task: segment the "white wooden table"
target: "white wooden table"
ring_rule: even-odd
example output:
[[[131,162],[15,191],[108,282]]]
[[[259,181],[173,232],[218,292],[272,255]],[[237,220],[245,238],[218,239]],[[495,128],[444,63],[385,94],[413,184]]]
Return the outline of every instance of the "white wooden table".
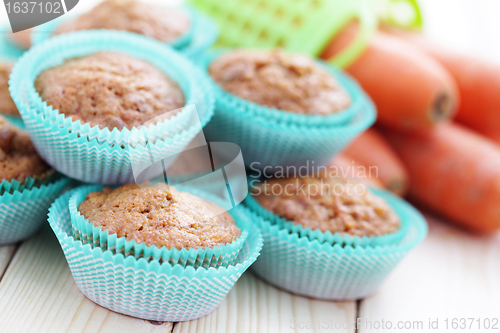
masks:
[[[490,237],[473,236],[426,215],[430,226],[430,233],[426,240],[405,258],[375,295],[357,302],[327,302],[296,296],[267,285],[249,272],[244,274],[217,310],[204,318],[184,323],[153,322],[132,318],[109,311],[88,300],[77,288],[57,240],[47,225],[39,235],[21,244],[0,247],[0,332],[168,332],[184,333],[227,332],[231,333],[320,332],[356,332],[353,323],[359,318],[364,319],[366,324],[359,327],[358,333],[397,331],[396,332],[486,332],[496,331],[475,328],[470,330],[452,330],[451,325],[452,318],[500,318],[500,234]],[[393,329],[376,329],[376,324],[381,325],[382,321],[392,323]],[[434,321],[438,319],[439,329],[429,329],[429,320]],[[414,329],[395,329],[397,324],[412,325]],[[445,329],[445,318],[449,318],[449,330]],[[338,328],[342,323],[346,328]]]

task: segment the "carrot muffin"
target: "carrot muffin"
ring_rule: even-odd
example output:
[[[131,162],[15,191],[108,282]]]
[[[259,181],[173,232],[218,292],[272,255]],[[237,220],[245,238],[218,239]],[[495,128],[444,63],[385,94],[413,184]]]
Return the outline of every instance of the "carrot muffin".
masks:
[[[118,129],[139,127],[145,122],[155,117],[183,107],[185,103],[183,92],[175,82],[148,62],[134,58],[124,53],[112,52],[101,52],[77,58],[66,60],[62,65],[45,70],[35,79],[35,88],[43,100],[66,116],[72,117],[73,121],[80,120],[93,126],[97,125],[101,128]]]
[[[288,220],[313,230],[318,229],[335,233],[363,236],[381,235],[396,232],[399,228],[400,220],[383,198],[376,196],[361,184],[356,189],[356,184],[343,178],[319,177],[270,179],[259,185],[256,195],[256,200],[266,209]]]
[[[33,28],[31,28],[16,33],[12,33],[12,31],[8,36],[9,40],[16,45],[21,48],[26,50],[30,48],[31,46],[31,35]]]
[[[239,237],[241,233],[230,214],[215,204],[188,193],[179,191],[171,186],[162,183],[142,188],[135,184],[127,184],[115,189],[106,186],[102,191],[89,193],[84,201],[79,205],[78,209],[81,214],[96,226],[101,226],[103,230],[107,230],[112,234],[152,246],[182,249],[183,248],[203,248],[224,245],[233,241]]]
[[[164,6],[152,3],[142,3],[141,1],[129,0],[105,0],[87,13],[82,15],[75,19],[64,23],[59,26],[53,34],[56,35],[70,32],[80,30],[103,29],[128,31],[144,35],[162,42],[170,42],[187,32],[190,27],[190,19],[184,12]]]
[[[28,134],[16,127],[12,125],[2,116],[0,116],[0,180],[14,180],[12,179],[22,180],[27,177],[31,177],[36,178],[47,175],[50,169],[48,165],[40,158],[35,149]]]
[[[8,62],[0,62],[0,113],[8,114],[9,115],[20,116],[19,112],[14,102],[11,97],[9,90],[9,86],[8,82],[9,80],[9,76],[13,67],[13,64]]]
[[[224,90],[257,104],[301,114],[324,115],[336,113],[345,109],[350,105],[350,97],[340,86],[333,76],[320,66],[310,57],[300,54],[290,54],[278,49],[274,50],[236,50],[228,52],[212,62],[209,68],[210,75]]]

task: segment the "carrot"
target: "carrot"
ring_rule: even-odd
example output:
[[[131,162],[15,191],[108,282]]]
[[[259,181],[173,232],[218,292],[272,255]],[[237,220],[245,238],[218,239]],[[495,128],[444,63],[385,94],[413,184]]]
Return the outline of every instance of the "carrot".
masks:
[[[398,156],[386,141],[384,137],[373,127],[362,134],[357,138],[344,150],[344,154],[352,158],[365,166],[376,166],[378,173],[378,178],[387,189],[401,196],[405,194],[408,188],[409,182],[408,175],[405,167]]]
[[[439,125],[435,129],[421,133],[406,133],[391,131],[385,133],[390,143],[395,149],[408,169],[411,185],[409,192],[411,198],[455,221],[460,225],[471,230],[482,233],[494,232],[500,228],[500,148],[491,141],[459,125],[448,123]]]
[[[378,179],[376,174],[371,172],[368,167],[363,165],[351,157],[347,156],[344,154],[339,154],[332,158],[328,164],[328,167],[333,171],[336,166],[339,175],[344,175],[348,178],[358,181],[361,183],[379,188],[383,188],[384,187],[381,181]]]
[[[412,42],[440,62],[449,72],[454,77],[459,89],[461,100],[456,119],[459,122],[489,137],[500,144],[500,64],[496,64],[479,58],[452,51],[438,45],[424,38],[421,34],[394,31],[392,32]]]
[[[378,122],[394,128],[411,129],[422,129],[429,128],[453,116],[456,110],[458,99],[456,84],[450,74],[436,61],[410,43],[385,33],[377,32],[373,36],[364,53],[352,64],[346,69],[361,85],[374,101],[378,110]],[[337,38],[332,41],[322,54],[322,58],[329,58],[350,39],[354,36],[355,28],[351,25]]]

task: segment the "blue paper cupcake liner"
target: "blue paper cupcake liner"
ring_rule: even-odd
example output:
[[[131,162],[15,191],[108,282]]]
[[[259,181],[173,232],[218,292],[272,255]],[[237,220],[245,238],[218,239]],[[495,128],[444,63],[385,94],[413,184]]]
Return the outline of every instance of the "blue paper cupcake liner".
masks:
[[[335,115],[325,116],[312,116],[292,113],[268,108],[242,99],[226,92],[212,81],[217,97],[215,115],[205,129],[206,136],[209,141],[232,142],[240,146],[247,167],[259,170],[266,167],[271,168],[287,166],[301,166],[313,161],[317,165],[324,165],[336,154],[344,148],[357,136],[372,125],[377,117],[374,104],[356,83],[346,75],[328,66],[327,67],[349,93],[352,101],[351,107]],[[221,53],[216,53],[205,57],[202,64],[206,70],[209,63]]]
[[[156,260],[148,261],[143,258],[137,259],[132,256],[125,257],[122,253],[114,254],[110,251],[104,251],[74,239],[68,203],[72,193],[68,192],[57,199],[50,208],[48,220],[61,245],[76,283],[84,295],[96,303],[113,311],[143,319],[159,321],[183,321],[196,319],[206,315],[215,310],[238,279],[257,258],[262,247],[262,237],[258,229],[253,226],[234,264],[228,267],[204,268],[183,267],[166,263],[161,264]]]
[[[89,244],[93,247],[99,247],[103,250],[109,250],[115,253],[121,253],[126,256],[131,255],[138,259],[143,257],[147,260],[159,260],[160,263],[167,262],[173,265],[200,267],[227,267],[233,264],[237,257],[240,250],[248,235],[251,226],[250,222],[240,209],[231,210],[232,215],[241,231],[240,237],[232,242],[223,246],[219,246],[211,248],[189,249],[169,249],[165,247],[160,248],[156,246],[148,246],[144,243],[137,243],[135,240],[127,241],[125,237],[119,237],[115,234],[109,234],[108,231],[96,226],[79,213],[78,208],[79,204],[84,201],[88,193],[102,190],[103,186],[97,185],[93,186],[82,186],[72,191],[72,195],[69,200],[69,207],[73,228],[73,235],[75,239],[81,240],[83,244]],[[193,194],[222,206],[219,199],[208,193],[193,189],[188,190]]]
[[[409,228],[401,241],[390,245],[371,247],[372,246],[359,247],[348,245],[321,243],[317,240],[312,240],[297,233],[292,233],[248,210],[250,215],[263,234],[264,244],[260,257],[252,267],[253,271],[263,279],[278,287],[297,294],[315,298],[331,300],[352,300],[364,298],[375,292],[384,280],[409,251],[419,244],[426,236],[428,228],[425,220],[421,214],[409,204],[385,191],[379,190],[373,191],[386,200],[404,222],[409,224]]]
[[[27,112],[36,112],[80,135],[103,142],[122,144],[144,144],[144,136],[143,129],[134,127],[130,130],[126,128],[119,130],[115,128],[111,130],[107,128],[101,129],[97,125],[92,127],[87,123],[82,123],[78,121],[71,121],[71,117],[67,117],[44,102],[35,89],[34,84],[36,77],[44,70],[62,64],[65,60],[103,51],[113,51],[122,52],[134,57],[147,61],[159,69],[176,82],[182,90],[186,100],[185,107],[176,115],[148,127],[147,134],[149,141],[170,137],[183,131],[192,119],[194,113],[202,114],[206,112],[210,113],[210,101],[206,102],[201,98],[211,95],[211,90],[206,88],[208,81],[207,76],[176,52],[143,36],[119,31],[94,30],[75,32],[56,37],[45,43],[32,48],[17,62],[11,74],[10,87],[11,94],[22,116]],[[191,107],[195,105],[197,110]]]
[[[227,110],[216,106],[216,111],[211,121],[206,127],[204,132],[208,141],[219,142],[232,142],[241,147],[246,166],[254,170],[261,170],[265,168],[300,166],[306,165],[310,162],[319,165],[325,165],[332,157],[343,149],[355,138],[374,123],[376,116],[375,108],[372,102],[363,94],[364,104],[354,116],[349,123],[341,126],[322,127],[310,126],[303,126],[296,124],[288,124],[271,121],[266,118],[246,113],[238,109]]]
[[[124,32],[95,30],[72,33],[53,38],[41,45],[34,47],[20,59],[13,70],[10,81],[10,91],[19,109],[32,140],[42,157],[57,170],[73,178],[87,182],[115,184],[134,181],[132,163],[143,163],[150,160],[157,161],[182,151],[208,121],[213,113],[214,99],[207,76],[176,52],[145,37]],[[97,126],[92,127],[87,123],[82,124],[47,106],[36,92],[33,84],[36,77],[43,70],[61,63],[68,58],[105,50],[121,51],[150,62],[163,71],[180,85],[186,97],[186,106],[176,116],[146,127],[118,130],[101,129]]]
[[[281,229],[287,230],[291,234],[298,234],[300,238],[307,238],[310,240],[316,240],[321,244],[325,243],[333,246],[337,244],[343,246],[348,245],[354,247],[373,247],[391,245],[400,242],[407,233],[410,226],[410,221],[403,219],[401,220],[399,229],[393,233],[376,236],[361,236],[347,234],[343,235],[339,233],[332,233],[329,231],[324,232],[319,229],[312,229],[285,219],[262,207],[252,195],[248,195],[245,200],[245,204],[253,213]]]
[[[25,188],[20,190],[4,191],[0,196],[0,245],[10,243],[14,243],[30,237],[36,233],[46,219],[47,213],[51,204],[70,183],[70,179],[60,176],[50,182],[38,187]]]
[[[346,124],[354,117],[361,107],[367,107],[363,100],[367,98],[360,86],[351,78],[346,74],[327,63],[317,60],[317,63],[333,76],[339,84],[346,92],[350,96],[351,104],[348,108],[337,113],[326,115],[308,115],[285,111],[252,102],[226,91],[215,82],[211,81],[213,84],[213,90],[218,94],[217,103],[217,109],[232,110],[239,110],[244,113],[258,116],[277,123],[290,124],[294,124],[304,126],[327,127]],[[222,50],[210,51],[203,56],[198,62],[207,72],[211,63],[229,50],[223,48]]]
[[[167,45],[188,56],[193,57],[198,55],[210,48],[214,44],[218,37],[218,29],[215,23],[206,15],[200,12],[190,5],[186,4],[178,8],[183,11],[189,16],[190,22],[190,27],[188,31],[171,42],[164,43],[157,41],[160,44]],[[64,22],[75,18],[75,15],[67,17],[66,15],[46,23],[35,28],[32,35],[32,45],[38,45],[50,39],[57,28]]]

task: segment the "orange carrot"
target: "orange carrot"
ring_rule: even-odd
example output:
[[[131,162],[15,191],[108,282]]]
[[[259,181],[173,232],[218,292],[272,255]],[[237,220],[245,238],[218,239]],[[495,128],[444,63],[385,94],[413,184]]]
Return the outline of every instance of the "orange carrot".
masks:
[[[376,166],[378,173],[378,179],[383,183],[384,187],[401,196],[405,194],[408,188],[409,181],[407,172],[403,164],[398,156],[386,141],[384,137],[373,128],[371,128],[362,134],[356,139],[344,150],[344,154],[352,158],[365,166]]]
[[[419,34],[414,33],[393,31],[397,35],[409,40],[440,62],[449,72],[454,78],[458,86],[460,94],[461,100],[456,119],[459,122],[491,138],[498,143],[500,142],[500,65],[479,58],[451,51],[430,41]]]
[[[363,165],[351,157],[347,156],[344,154],[338,154],[329,162],[328,167],[338,167],[338,174],[341,175],[345,174],[349,178],[356,180],[364,184],[380,188],[384,187],[381,181],[378,179],[376,174],[371,172],[368,167]]]
[[[491,141],[459,125],[450,123],[438,125],[435,129],[421,133],[405,133],[393,131],[386,131],[386,136],[405,164],[409,173],[411,185],[409,192],[410,197],[449,218],[464,227],[477,232],[486,233],[494,232],[500,228],[500,148]]]
[[[411,129],[421,129],[430,128],[436,124],[453,116],[458,102],[457,90],[455,82],[449,73],[434,59],[410,43],[385,33],[377,32],[372,38],[365,51],[347,70],[361,85],[374,101],[378,110],[378,121],[383,124],[394,128]],[[355,30],[351,25],[325,49],[322,57],[327,59],[331,56],[354,35]]]

